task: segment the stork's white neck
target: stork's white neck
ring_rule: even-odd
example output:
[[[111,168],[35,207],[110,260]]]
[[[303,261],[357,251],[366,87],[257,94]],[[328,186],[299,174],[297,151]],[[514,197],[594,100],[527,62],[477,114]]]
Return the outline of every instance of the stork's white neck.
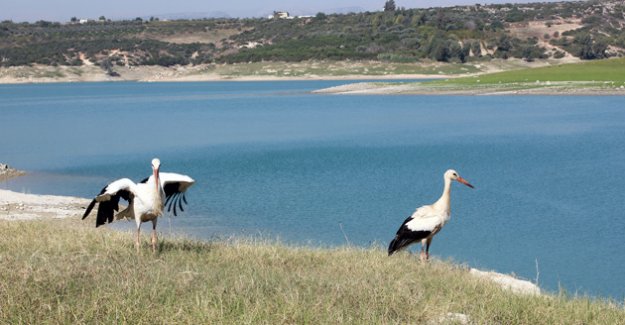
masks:
[[[163,210],[163,205],[162,188],[160,182],[160,176],[158,171],[154,171],[154,178],[155,186],[153,187],[154,195],[154,202],[153,211],[154,211],[159,215],[161,215]]]
[[[451,179],[445,177],[444,180],[444,187],[443,192],[441,196],[433,205],[433,207],[437,210],[446,212],[448,215],[450,212],[450,201],[451,183]]]

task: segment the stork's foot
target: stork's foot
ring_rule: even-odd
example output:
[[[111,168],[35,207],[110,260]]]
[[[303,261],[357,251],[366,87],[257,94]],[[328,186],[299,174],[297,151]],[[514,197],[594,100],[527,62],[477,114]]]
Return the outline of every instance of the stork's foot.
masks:
[[[429,258],[429,253],[422,251],[421,250],[420,257],[421,262],[427,262],[427,261]]]

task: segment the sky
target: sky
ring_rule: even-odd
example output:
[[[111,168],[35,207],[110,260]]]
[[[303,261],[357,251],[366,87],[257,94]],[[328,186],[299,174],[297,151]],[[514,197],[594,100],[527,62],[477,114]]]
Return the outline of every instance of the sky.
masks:
[[[11,20],[15,22],[32,22],[40,20],[63,22],[69,21],[73,16],[82,19],[96,19],[102,16],[113,20],[155,17],[164,18],[201,18],[214,16],[243,17],[264,17],[275,11],[287,11],[292,15],[314,15],[319,12],[330,13],[342,13],[358,11],[377,11],[381,10],[386,0],[239,0],[116,0],[93,1],[85,0],[0,0],[0,20]],[[442,0],[436,1],[414,0],[395,0],[397,7],[414,8],[422,8],[460,5],[520,2],[513,0],[492,0],[484,2],[473,0]]]

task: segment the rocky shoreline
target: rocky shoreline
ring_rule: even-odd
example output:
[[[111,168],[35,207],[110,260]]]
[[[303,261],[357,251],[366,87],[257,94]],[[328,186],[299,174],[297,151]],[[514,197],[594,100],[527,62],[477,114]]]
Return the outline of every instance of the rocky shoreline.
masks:
[[[4,180],[15,177],[24,175],[27,174],[23,171],[15,169],[8,165],[9,164],[0,163],[0,180]]]

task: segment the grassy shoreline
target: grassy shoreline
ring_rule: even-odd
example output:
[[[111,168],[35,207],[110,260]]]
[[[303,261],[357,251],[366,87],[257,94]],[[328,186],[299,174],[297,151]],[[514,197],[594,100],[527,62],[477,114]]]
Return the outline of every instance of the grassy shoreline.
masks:
[[[0,221],[0,323],[148,323],[367,323],[456,323],[445,315],[460,313],[468,316],[471,323],[536,324],[610,324],[625,323],[625,311],[622,306],[608,300],[569,297],[564,294],[535,296],[514,294],[493,283],[473,278],[464,267],[436,260],[428,264],[420,264],[411,256],[403,254],[389,258],[383,250],[343,247],[331,249],[292,247],[276,243],[245,241],[225,241],[203,242],[163,237],[157,255],[150,253],[145,240],[141,253],[137,255],[130,234],[104,229],[94,229],[76,220],[44,220],[13,222]]]
[[[415,83],[411,82],[400,84],[393,84],[381,82],[371,83],[359,83],[325,89],[316,92],[321,93],[354,94],[412,94],[435,95],[572,95],[625,95],[625,58],[617,58],[604,60],[522,69],[485,74]]]

